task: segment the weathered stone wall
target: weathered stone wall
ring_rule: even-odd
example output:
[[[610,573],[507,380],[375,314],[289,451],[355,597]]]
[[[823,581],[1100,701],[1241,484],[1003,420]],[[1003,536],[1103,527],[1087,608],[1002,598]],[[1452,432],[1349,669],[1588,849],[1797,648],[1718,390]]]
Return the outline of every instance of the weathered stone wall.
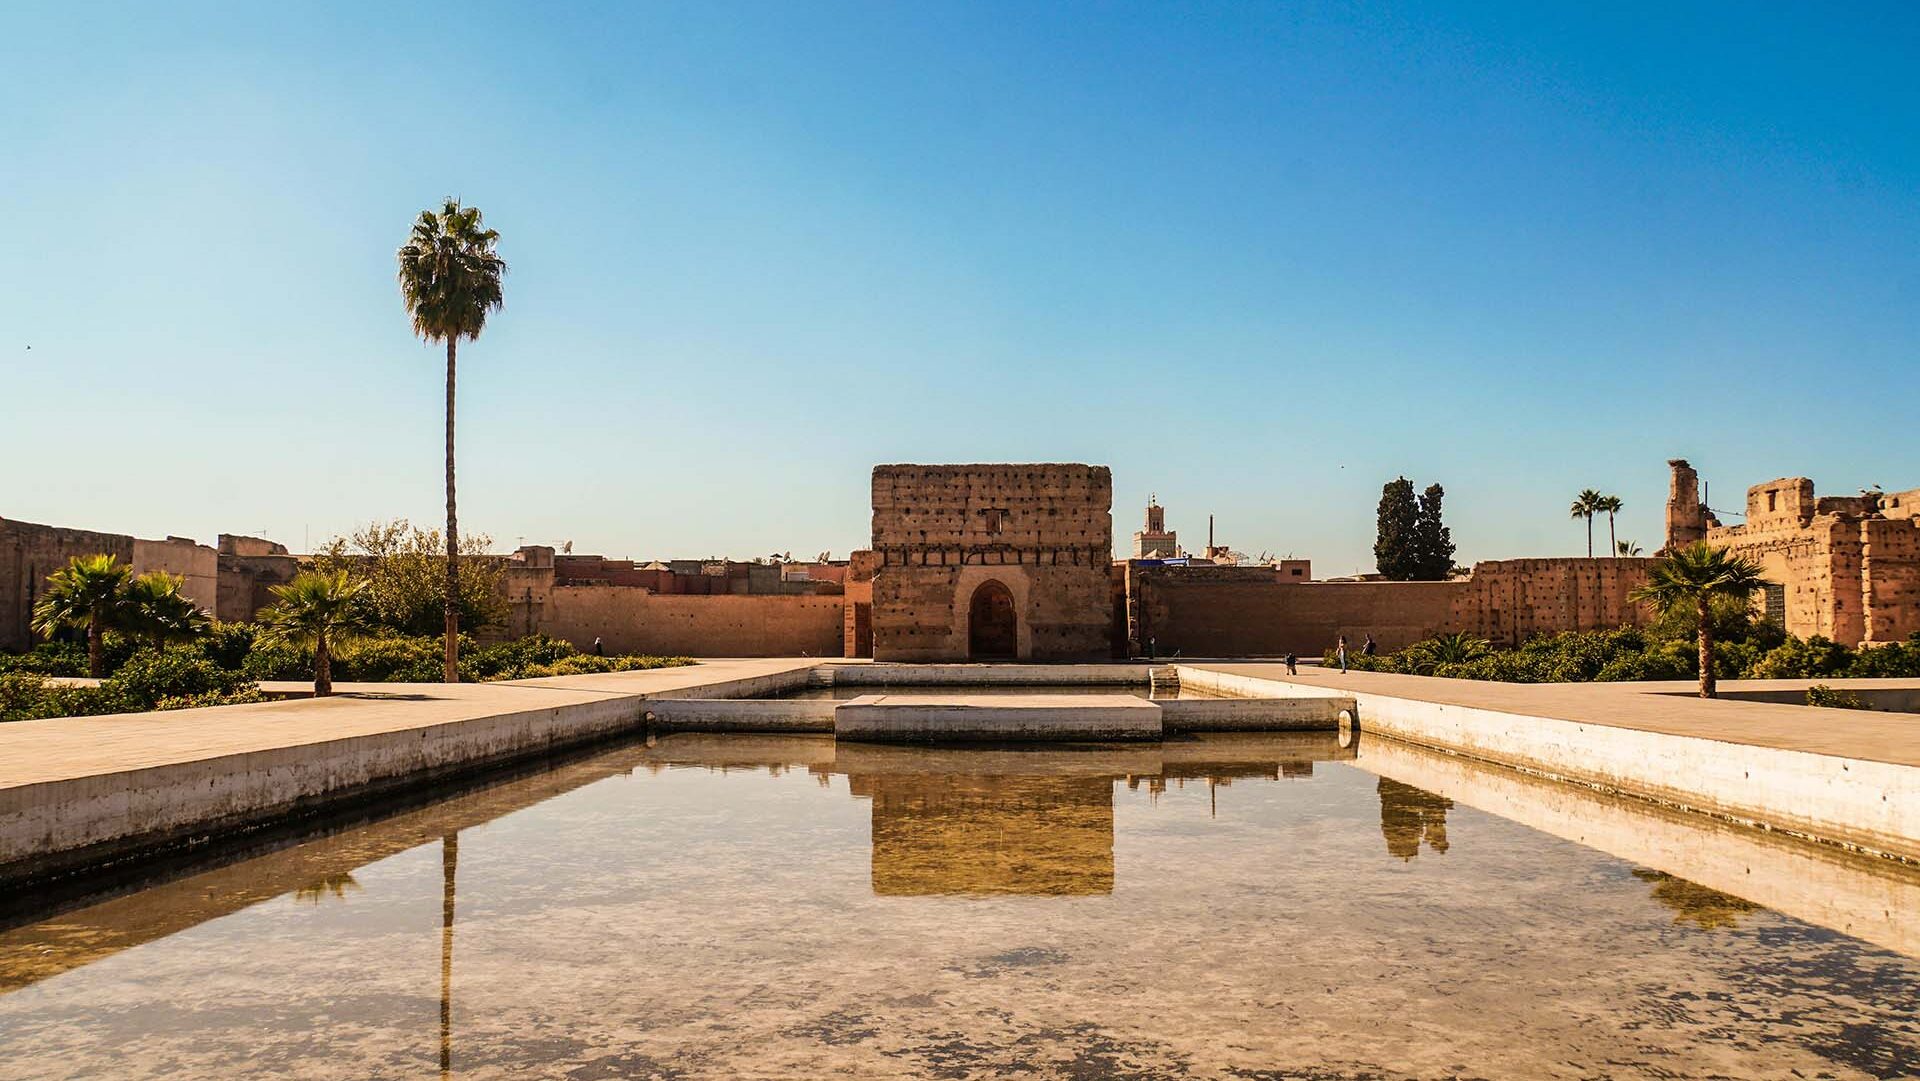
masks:
[[[1866,641],[1885,643],[1905,640],[1920,632],[1920,530],[1912,519],[1867,519],[1860,524],[1862,545],[1861,570],[1864,596],[1863,621]]]
[[[1268,576],[1235,580],[1198,572],[1230,568],[1168,568],[1135,577],[1136,651],[1162,657],[1280,656],[1288,652],[1317,657],[1345,633],[1355,650],[1370,632],[1382,650],[1396,649],[1447,628],[1456,596],[1463,592],[1460,582],[1318,582],[1283,584]]]
[[[134,540],[129,536],[55,527],[0,518],[0,649],[25,650],[38,640],[31,630],[31,607],[46,588],[47,577],[67,564],[72,557],[105,554],[115,556],[128,565],[133,562]]]
[[[687,596],[651,594],[641,589],[604,586],[555,586],[551,590],[547,612],[537,629],[587,650],[598,636],[606,652],[705,657],[838,657],[843,652],[843,605],[841,596]]]
[[[1653,560],[1642,558],[1553,558],[1477,562],[1461,594],[1457,597],[1446,630],[1467,632],[1500,644],[1517,644],[1539,635],[1571,631],[1603,630],[1644,623],[1647,615],[1629,594],[1645,583]]]
[[[1023,660],[1078,660],[1104,658],[1112,653],[1113,621],[1110,570],[1112,546],[1111,477],[1108,468],[1078,464],[980,464],[976,465],[884,465],[873,471],[873,549],[879,561],[873,580],[872,625],[875,659],[907,661],[963,660],[971,656],[970,613],[975,593],[995,581],[1011,592],[1017,624],[1016,656]]]
[[[1765,577],[1782,591],[1785,630],[1802,637],[1821,635],[1846,644],[1898,642],[1920,631],[1920,522],[1914,516],[1920,492],[1906,491],[1877,496],[1816,497],[1812,480],[1793,476],[1749,487],[1745,524],[1708,529],[1707,542],[1731,550],[1759,564]]]
[[[134,574],[162,572],[181,577],[184,581],[181,592],[209,615],[216,614],[218,597],[218,554],[214,548],[198,544],[189,538],[171,537],[159,541],[134,539],[131,559]]]
[[[1356,650],[1369,633],[1383,652],[1441,633],[1464,631],[1504,645],[1516,645],[1533,636],[1571,630],[1602,630],[1643,623],[1647,616],[1628,596],[1645,579],[1649,559],[1532,559],[1477,563],[1471,578],[1440,582],[1299,582],[1276,576],[1272,568],[1218,567],[1134,567],[1129,590],[1135,652],[1145,653],[1150,637],[1157,656],[1277,656],[1290,651],[1316,657],[1345,633]]]
[[[872,610],[874,575],[879,565],[879,555],[869,549],[852,552],[844,579],[843,655],[847,657],[871,657],[873,653]]]
[[[224,534],[218,538],[216,618],[222,621],[252,621],[260,609],[275,603],[271,588],[289,581],[299,573],[300,560],[280,544],[259,538]]]

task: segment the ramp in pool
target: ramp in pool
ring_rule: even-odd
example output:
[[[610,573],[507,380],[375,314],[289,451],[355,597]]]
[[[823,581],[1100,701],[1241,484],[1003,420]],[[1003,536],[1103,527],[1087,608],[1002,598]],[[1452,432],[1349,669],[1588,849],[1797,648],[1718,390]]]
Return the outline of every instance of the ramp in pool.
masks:
[[[1161,706],[1136,696],[1115,694],[1031,695],[887,694],[860,696],[834,709],[834,730],[837,740],[920,743],[989,741],[1000,742],[1155,740],[1163,735]]]

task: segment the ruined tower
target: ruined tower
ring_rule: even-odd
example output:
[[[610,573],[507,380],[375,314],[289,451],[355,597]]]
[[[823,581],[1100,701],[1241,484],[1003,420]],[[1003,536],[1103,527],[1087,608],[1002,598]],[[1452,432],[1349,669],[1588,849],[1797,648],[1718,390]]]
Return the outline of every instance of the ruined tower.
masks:
[[[1705,540],[1707,528],[1707,511],[1700,499],[1698,474],[1685,459],[1673,459],[1668,462],[1671,471],[1669,495],[1666,506],[1666,530],[1663,551],[1671,551]]]

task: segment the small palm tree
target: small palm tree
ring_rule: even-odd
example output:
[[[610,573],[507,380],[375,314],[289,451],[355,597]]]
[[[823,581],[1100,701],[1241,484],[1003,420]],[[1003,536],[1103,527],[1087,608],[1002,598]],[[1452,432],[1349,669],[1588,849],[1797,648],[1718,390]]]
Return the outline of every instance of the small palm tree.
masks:
[[[1615,516],[1623,507],[1623,501],[1617,495],[1605,495],[1600,498],[1596,505],[1598,511],[1607,513],[1609,518],[1609,537],[1610,545],[1617,553],[1619,545],[1615,532]]]
[[[1441,665],[1465,664],[1489,653],[1491,646],[1486,640],[1464,632],[1451,632],[1437,635],[1407,648],[1402,655],[1409,670],[1418,675],[1432,675]]]
[[[105,631],[120,627],[126,613],[126,589],[131,569],[112,555],[74,556],[67,566],[49,577],[49,587],[34,606],[32,625],[37,632],[49,637],[65,629],[84,629],[87,635],[89,675],[97,679],[104,675],[103,644]]]
[[[1632,599],[1655,606],[1664,614],[1677,614],[1692,609],[1698,623],[1699,696],[1712,699],[1716,694],[1711,606],[1718,597],[1747,599],[1766,582],[1758,564],[1702,541],[1674,551],[1652,565],[1647,583],[1634,591]]]
[[[1570,517],[1577,519],[1585,519],[1587,526],[1587,553],[1589,559],[1593,557],[1592,528],[1593,518],[1603,509],[1601,505],[1605,498],[1596,490],[1590,488],[1584,490],[1575,498],[1570,508]]]
[[[1638,557],[1642,555],[1642,548],[1632,540],[1622,540],[1615,543],[1616,555],[1622,557]]]
[[[455,411],[457,342],[478,339],[489,314],[503,305],[502,279],[508,267],[495,250],[498,232],[484,228],[481,211],[448,197],[440,211],[423,211],[414,223],[408,241],[397,251],[399,285],[416,334],[427,341],[444,341],[446,349],[445,403],[446,577],[444,605],[445,643],[444,681],[457,683],[458,585],[458,537],[455,492]]]
[[[168,642],[189,639],[203,632],[209,623],[208,618],[191,599],[183,593],[185,578],[158,571],[132,578],[126,589],[125,631],[147,635],[156,651],[164,650]]]
[[[329,573],[312,571],[299,574],[287,584],[271,587],[278,602],[260,613],[262,628],[258,639],[267,644],[313,647],[315,660],[315,697],[331,695],[331,649],[365,630],[367,621],[357,596],[365,587],[364,580],[353,580],[343,571]]]

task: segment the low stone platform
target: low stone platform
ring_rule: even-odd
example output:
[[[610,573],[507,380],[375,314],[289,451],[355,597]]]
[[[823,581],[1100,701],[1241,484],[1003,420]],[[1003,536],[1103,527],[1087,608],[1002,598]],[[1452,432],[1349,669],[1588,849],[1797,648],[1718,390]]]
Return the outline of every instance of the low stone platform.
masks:
[[[964,742],[1031,742],[1157,740],[1163,734],[1161,706],[1143,698],[1120,694],[977,695],[891,694],[862,696],[843,703],[834,710],[834,730],[837,740],[918,743]]]

